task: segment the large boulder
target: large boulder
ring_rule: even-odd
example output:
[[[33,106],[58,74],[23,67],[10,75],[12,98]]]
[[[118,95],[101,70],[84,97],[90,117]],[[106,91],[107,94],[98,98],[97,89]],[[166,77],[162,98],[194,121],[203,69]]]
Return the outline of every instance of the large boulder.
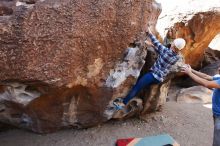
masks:
[[[148,22],[155,26],[160,10],[155,2],[140,1],[136,2],[111,0],[107,2],[103,0],[101,1],[81,1],[67,0],[63,1],[53,0],[45,0],[43,1],[36,1],[36,3],[15,1],[12,7],[13,13],[0,17],[0,34],[1,40],[0,57],[2,58],[0,64],[1,73],[0,74],[1,80],[15,79],[20,80],[37,80],[58,86],[66,85],[68,84],[72,86],[80,84],[86,86],[96,85],[103,86],[107,78],[116,65],[123,59],[123,55],[129,44],[133,43],[137,40],[142,40],[144,30]]]
[[[148,23],[153,29],[161,10],[160,5],[154,1],[148,0],[131,1],[127,0],[123,1],[119,0],[100,1],[92,0],[67,0],[63,1],[57,0],[8,0],[0,2],[0,59],[0,77],[1,81],[0,90],[0,122],[9,123],[16,126],[42,133],[52,132],[63,127],[88,127],[99,124],[108,120],[115,115],[106,115],[106,109],[114,98],[126,95],[131,86],[135,83],[145,62],[146,53],[143,42],[146,37],[144,31]]]
[[[194,86],[192,87],[180,90],[179,94],[177,94],[177,102],[186,103],[205,103],[205,104],[213,102],[212,101],[212,90],[209,89],[205,87],[201,86]]]

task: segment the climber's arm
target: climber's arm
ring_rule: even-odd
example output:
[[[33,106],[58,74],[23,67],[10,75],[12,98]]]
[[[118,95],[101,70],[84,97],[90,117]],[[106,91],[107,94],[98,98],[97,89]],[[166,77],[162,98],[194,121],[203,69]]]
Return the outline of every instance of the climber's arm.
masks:
[[[149,37],[153,45],[154,47],[155,45],[154,49],[160,54],[163,54],[161,53],[165,51],[164,50],[168,49],[167,48],[161,44],[151,32],[149,28],[148,28],[146,32],[148,37]]]

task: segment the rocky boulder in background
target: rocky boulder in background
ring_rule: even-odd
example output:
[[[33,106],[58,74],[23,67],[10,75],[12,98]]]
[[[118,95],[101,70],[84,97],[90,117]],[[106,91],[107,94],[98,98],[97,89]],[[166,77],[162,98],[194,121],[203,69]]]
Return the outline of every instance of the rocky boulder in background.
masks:
[[[207,48],[205,51],[204,56],[202,60],[201,66],[202,68],[207,66],[208,65],[212,64],[220,60],[220,51],[218,50],[214,50],[210,48]]]
[[[178,30],[177,31],[177,37],[182,37],[186,40],[187,44],[185,48],[182,52],[184,56],[186,63],[190,64],[191,66],[195,68],[199,68],[203,58],[205,50],[207,49],[210,43],[214,38],[220,31],[220,9],[204,12],[200,12],[193,15],[189,15],[190,19],[187,18],[187,14],[180,22],[174,24],[174,29]]]
[[[209,89],[205,87],[201,86],[194,86],[189,88],[183,89],[181,89],[179,93],[178,95],[177,93],[177,102],[186,103],[205,103],[203,104],[211,103],[212,101],[212,90]]]
[[[187,63],[198,69],[205,66],[201,66],[201,61],[202,63],[204,53],[208,46],[214,49],[219,49],[219,36],[220,32],[219,28],[220,14],[220,5],[219,0],[199,1],[193,0],[189,0],[179,1],[176,4],[176,0],[170,0],[170,4],[163,0],[158,0],[162,5],[163,10],[161,14],[158,19],[157,29],[163,38],[166,34],[168,29],[173,28],[177,33],[177,37],[183,37],[187,42],[186,49],[184,49],[182,53],[184,54]],[[215,38],[214,42],[212,40]]]

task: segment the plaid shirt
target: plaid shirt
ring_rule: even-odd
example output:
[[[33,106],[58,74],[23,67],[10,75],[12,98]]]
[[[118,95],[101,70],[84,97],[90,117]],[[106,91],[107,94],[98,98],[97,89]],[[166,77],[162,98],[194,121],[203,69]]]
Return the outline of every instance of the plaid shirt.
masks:
[[[161,82],[162,82],[168,73],[170,72],[171,66],[175,64],[180,58],[179,54],[175,53],[173,50],[164,46],[157,40],[155,36],[149,33],[148,35],[152,42],[155,47],[154,48],[158,54],[159,55],[156,61],[153,66],[152,66],[150,70],[155,78]]]

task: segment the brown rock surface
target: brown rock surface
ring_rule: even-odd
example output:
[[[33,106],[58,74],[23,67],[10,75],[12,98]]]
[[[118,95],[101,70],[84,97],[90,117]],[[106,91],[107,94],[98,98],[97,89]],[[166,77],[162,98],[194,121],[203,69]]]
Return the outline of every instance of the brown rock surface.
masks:
[[[72,127],[83,128],[93,126],[99,124],[108,120],[108,117],[104,113],[107,105],[112,96],[112,90],[108,88],[100,88],[98,87],[94,88],[90,88],[84,87],[80,85],[70,88],[65,87],[57,88],[48,88],[44,84],[36,83],[19,83],[11,82],[0,86],[0,121],[4,123],[11,124],[18,127],[29,129],[36,132],[43,133],[52,132],[57,130],[63,127]]]
[[[67,0],[63,1],[53,0],[46,0],[44,1],[37,1],[34,5],[30,2],[13,2],[18,7],[15,7],[12,14],[8,16],[2,16],[0,19],[0,35],[1,39],[0,58],[1,58],[0,67],[1,71],[0,76],[1,80],[13,79],[26,80],[39,80],[43,82],[60,86],[70,84],[71,86],[81,84],[86,86],[90,86],[95,84],[102,87],[110,72],[123,57],[123,54],[130,44],[135,42],[135,40],[142,40],[143,35],[142,33],[147,23],[155,24],[160,11],[155,2],[142,0],[136,2],[112,0],[107,2],[105,1],[87,0],[83,1]]]
[[[32,0],[13,0],[11,1],[1,1],[0,32],[0,76],[1,80],[0,107],[0,122],[7,123],[20,127],[43,133],[52,132],[64,127],[89,127],[107,121],[111,116],[106,115],[106,108],[112,98],[125,95],[131,86],[136,80],[145,62],[144,59],[146,55],[143,43],[145,37],[144,30],[147,24],[151,24],[152,29],[155,25],[159,14],[161,10],[160,6],[156,2],[151,0],[130,1],[111,0],[107,2],[102,0],[101,1],[91,0],[80,1],[70,0],[61,1],[57,0],[46,0],[42,1]],[[138,109],[131,110],[132,116],[141,106],[141,101],[131,106]],[[129,48],[130,44],[134,44],[134,46]]]

